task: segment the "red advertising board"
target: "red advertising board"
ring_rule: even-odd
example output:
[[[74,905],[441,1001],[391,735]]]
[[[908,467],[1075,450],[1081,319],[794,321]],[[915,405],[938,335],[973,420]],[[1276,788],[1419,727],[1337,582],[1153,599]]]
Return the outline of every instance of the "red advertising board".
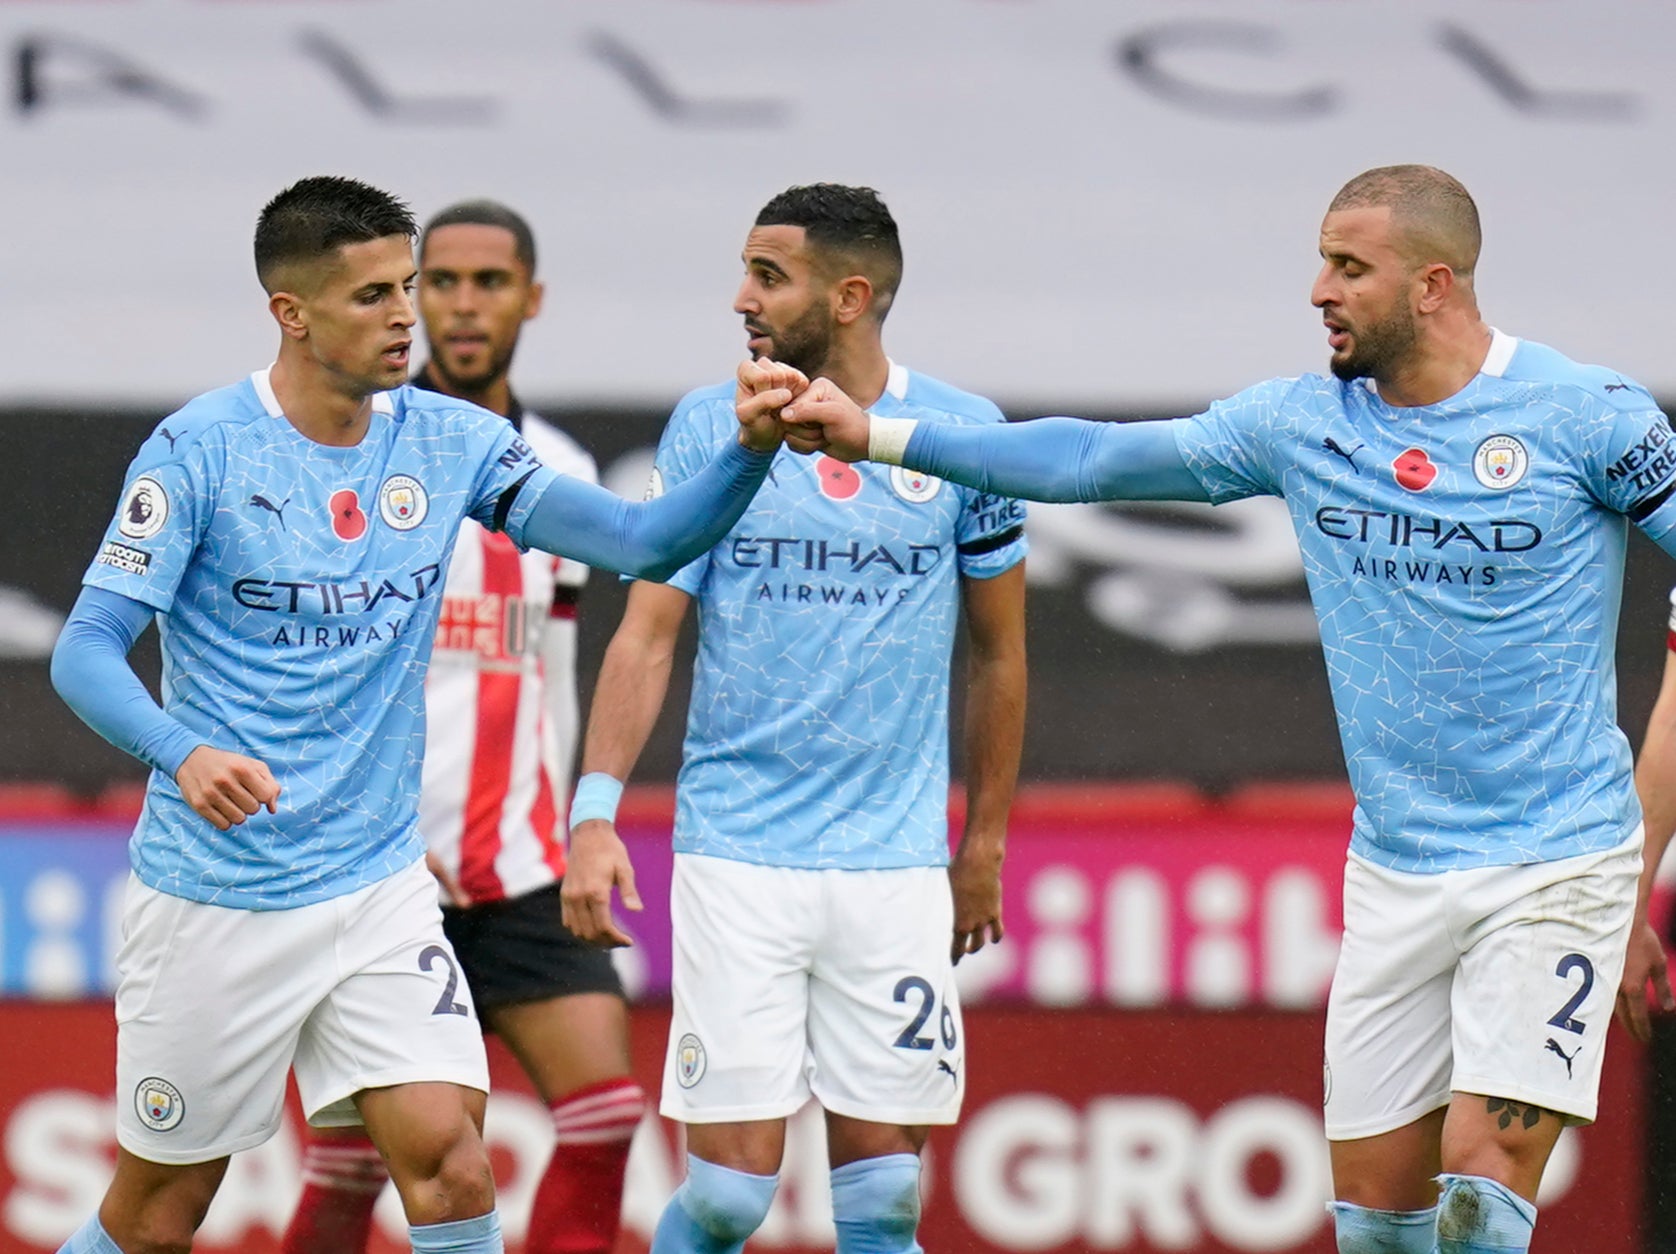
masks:
[[[1319,1012],[1001,1008],[976,1007],[967,1015],[969,1093],[963,1123],[931,1138],[923,1244],[933,1254],[1003,1251],[1304,1251],[1327,1254],[1333,1246],[1323,1207],[1330,1186],[1319,1120],[1321,1016]],[[0,1000],[0,1254],[53,1251],[96,1205],[108,1176],[112,1148],[114,1028],[109,1003],[48,1004]],[[1639,1254],[1643,1055],[1614,1029],[1597,1126],[1565,1134],[1549,1171],[1536,1249]],[[213,1254],[272,1254],[300,1186],[295,1110],[272,1143],[236,1158],[196,1248]],[[505,1054],[496,1049],[488,1132],[500,1184],[502,1217],[514,1250],[552,1138],[545,1113]],[[776,1207],[750,1248],[788,1253],[832,1249],[820,1123],[806,1113],[795,1120]],[[673,1127],[649,1115],[636,1142],[627,1186],[622,1254],[638,1254],[680,1172]],[[636,1070],[655,1093],[668,1011],[641,1006],[634,1015]],[[399,1208],[388,1194],[380,1203],[377,1254],[403,1249]]]

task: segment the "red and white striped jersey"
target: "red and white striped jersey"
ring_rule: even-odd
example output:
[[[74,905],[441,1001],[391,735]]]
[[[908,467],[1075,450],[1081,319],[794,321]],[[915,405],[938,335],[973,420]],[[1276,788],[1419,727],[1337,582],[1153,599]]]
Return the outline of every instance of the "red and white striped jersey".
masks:
[[[508,538],[468,520],[463,524],[444,586],[444,601],[426,684],[427,736],[419,810],[420,828],[431,851],[475,904],[518,896],[553,882],[565,869],[562,820],[568,801],[580,727],[575,666],[577,597],[588,575],[587,566],[538,551],[521,554]],[[572,438],[534,415],[524,412],[521,433],[544,463],[563,473],[597,483],[595,462]]]

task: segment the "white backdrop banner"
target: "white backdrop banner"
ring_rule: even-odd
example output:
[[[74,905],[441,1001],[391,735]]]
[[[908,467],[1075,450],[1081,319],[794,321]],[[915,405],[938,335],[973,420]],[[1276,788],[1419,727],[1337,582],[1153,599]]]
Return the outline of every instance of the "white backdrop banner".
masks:
[[[760,203],[790,183],[832,179],[879,187],[902,223],[908,270],[888,339],[896,357],[1006,401],[1114,409],[1189,407],[1267,376],[1321,368],[1327,349],[1308,295],[1321,210],[1345,178],[1370,165],[1423,160],[1456,172],[1479,197],[1488,239],[1478,289],[1491,321],[1676,394],[1670,224],[1676,132],[1676,6],[1613,0],[1134,1],[841,0],[6,0],[0,12],[8,100],[0,131],[0,400],[175,401],[268,361],[277,341],[251,268],[249,239],[259,206],[285,183],[315,172],[351,173],[396,190],[423,216],[462,196],[497,196],[526,212],[536,227],[551,297],[519,363],[526,395],[660,404],[729,372],[744,346],[732,299],[740,245]]]

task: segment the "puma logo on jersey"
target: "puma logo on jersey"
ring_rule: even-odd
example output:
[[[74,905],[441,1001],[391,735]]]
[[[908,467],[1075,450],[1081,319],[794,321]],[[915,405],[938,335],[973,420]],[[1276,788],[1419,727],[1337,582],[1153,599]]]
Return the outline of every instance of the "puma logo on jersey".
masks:
[[[276,506],[262,494],[256,494],[251,497],[249,504],[257,508],[273,513],[279,520],[282,529],[288,530],[283,517],[283,510],[288,506],[290,497]]]
[[[1365,444],[1358,444],[1355,449],[1347,451],[1332,438],[1328,436],[1323,442],[1323,448],[1327,453],[1344,459],[1348,464],[1353,472],[1358,471],[1354,459],[1356,454],[1365,448]]]
[[[955,1069],[946,1059],[938,1059],[937,1064],[938,1070],[947,1073],[951,1079],[951,1082],[958,1082],[958,1077]]]
[[[1569,1056],[1552,1037],[1546,1040],[1546,1049],[1559,1055],[1565,1063],[1567,1070],[1568,1078],[1571,1078],[1573,1069],[1573,1061],[1581,1051],[1581,1044]]]

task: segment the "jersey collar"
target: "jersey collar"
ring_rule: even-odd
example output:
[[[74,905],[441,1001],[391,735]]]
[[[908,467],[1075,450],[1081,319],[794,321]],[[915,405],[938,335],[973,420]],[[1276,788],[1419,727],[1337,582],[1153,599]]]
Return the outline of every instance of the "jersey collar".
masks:
[[[908,369],[887,358],[887,378],[884,391],[871,408],[871,412],[887,416],[899,412],[905,402],[910,383],[910,373]]]
[[[1492,327],[1492,338],[1490,347],[1480,373],[1500,378],[1505,374],[1519,345],[1519,340],[1515,337],[1507,335]]]
[[[284,414],[272,386],[270,377],[273,366],[268,367],[254,372],[250,377],[250,382],[259,400],[270,417],[283,418]],[[390,414],[394,412],[393,402],[389,393],[375,393],[372,398],[372,412]]]
[[[1499,378],[1503,376],[1510,365],[1520,343],[1517,337],[1510,336],[1493,327],[1491,327],[1492,340],[1485,359],[1478,374]],[[1361,381],[1366,391],[1374,397],[1378,397],[1377,384],[1371,376],[1364,376]]]

